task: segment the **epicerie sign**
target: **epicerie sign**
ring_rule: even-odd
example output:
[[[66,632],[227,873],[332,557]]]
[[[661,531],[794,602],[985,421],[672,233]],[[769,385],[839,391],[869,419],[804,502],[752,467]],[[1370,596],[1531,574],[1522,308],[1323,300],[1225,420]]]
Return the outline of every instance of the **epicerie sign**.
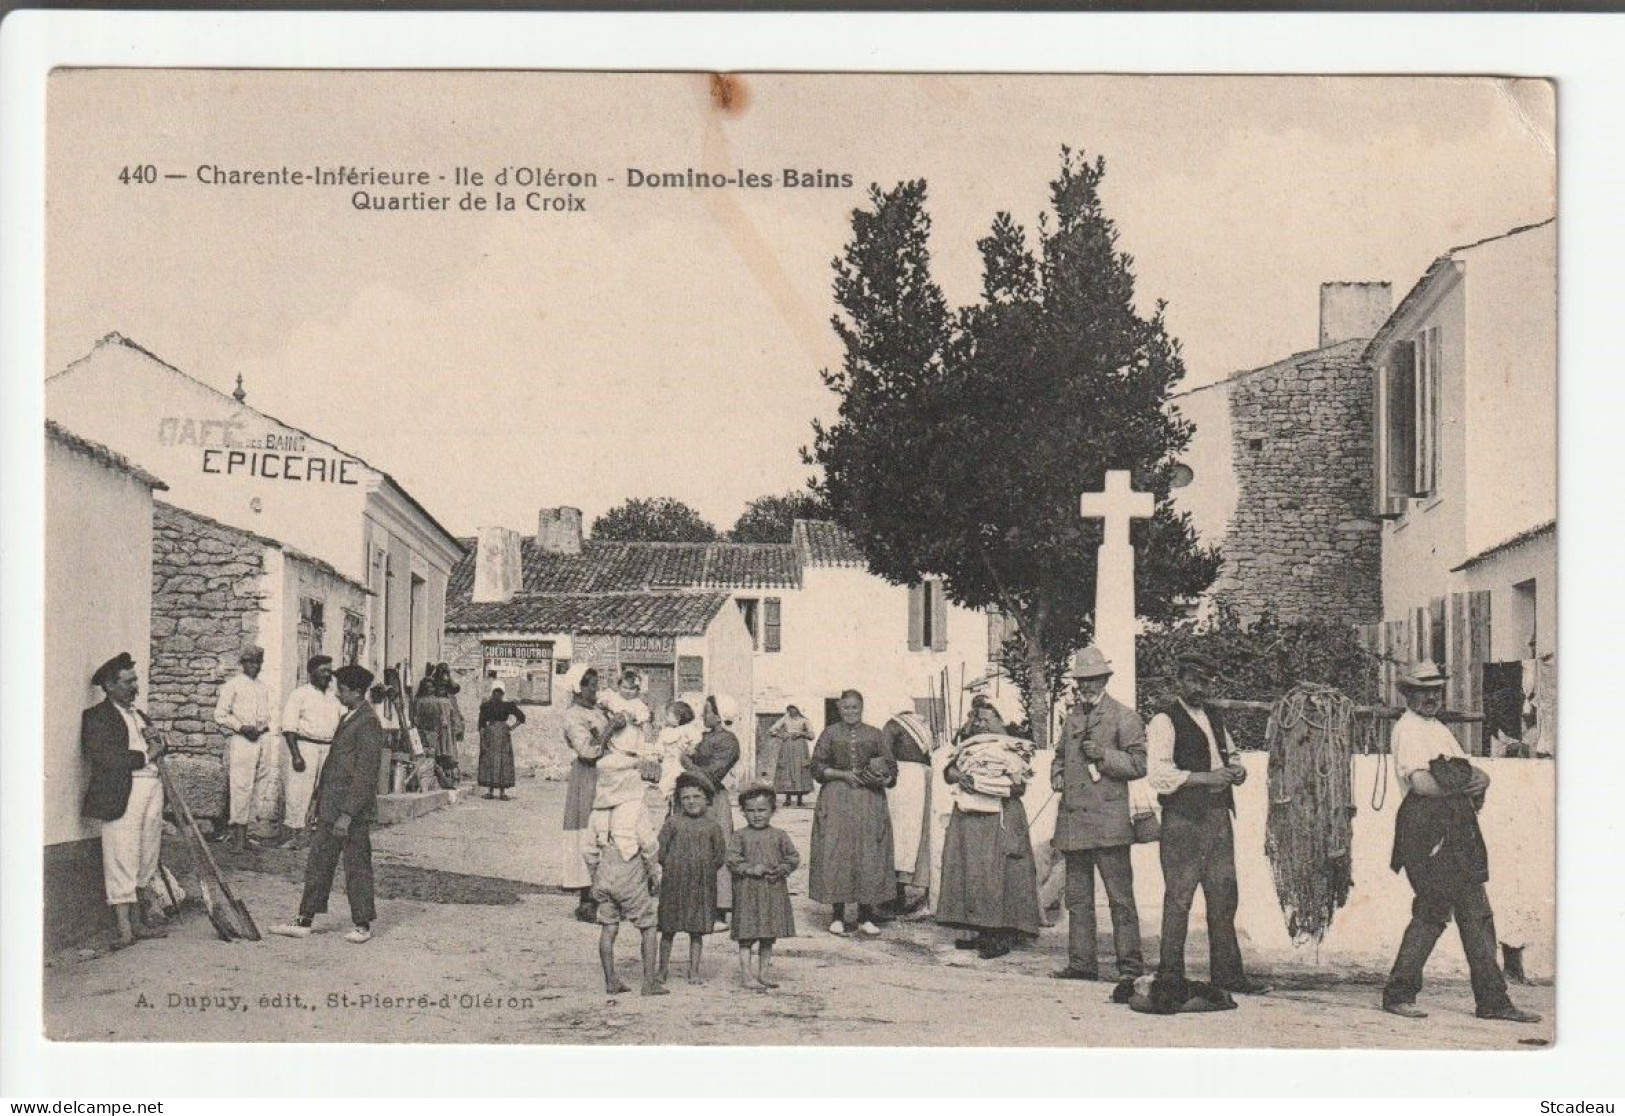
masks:
[[[205,474],[303,482],[356,485],[360,463],[354,459],[307,452],[307,439],[303,434],[271,432],[253,437],[245,433],[245,424],[237,420],[199,419],[183,416],[165,416],[158,423],[157,441],[162,446],[197,446],[201,452],[200,469]]]

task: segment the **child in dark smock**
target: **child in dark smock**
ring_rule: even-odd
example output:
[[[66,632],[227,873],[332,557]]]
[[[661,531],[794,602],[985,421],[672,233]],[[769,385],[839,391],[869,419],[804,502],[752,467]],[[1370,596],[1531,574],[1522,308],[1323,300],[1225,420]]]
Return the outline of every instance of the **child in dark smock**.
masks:
[[[725,864],[727,846],[721,827],[708,813],[715,792],[707,780],[686,772],[675,781],[676,809],[665,821],[658,838],[658,859],[664,873],[657,924],[661,934],[659,970],[660,981],[666,981],[675,936],[680,932],[689,934],[688,984],[702,984],[701,964],[704,935],[713,931],[718,899],[718,874]]]
[[[770,825],[777,797],[771,787],[754,787],[739,794],[739,803],[748,827],[734,832],[728,840],[727,863],[734,885],[734,904],[731,937],[739,943],[740,968],[744,988],[763,990],[779,987],[768,979],[773,946],[778,937],[794,937],[795,931],[787,881],[801,860],[788,834]],[[756,966],[752,968],[752,945],[756,947]]]

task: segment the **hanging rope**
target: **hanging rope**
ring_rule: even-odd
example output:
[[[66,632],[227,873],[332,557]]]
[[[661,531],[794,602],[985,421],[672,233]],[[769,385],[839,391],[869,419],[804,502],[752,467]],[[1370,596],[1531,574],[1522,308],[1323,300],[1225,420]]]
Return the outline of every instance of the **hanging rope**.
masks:
[[[1300,684],[1274,703],[1267,726],[1269,811],[1265,847],[1288,932],[1295,943],[1322,941],[1336,911],[1346,903],[1351,884],[1352,822],[1353,812],[1351,766],[1355,729],[1354,704],[1336,689],[1318,684]]]

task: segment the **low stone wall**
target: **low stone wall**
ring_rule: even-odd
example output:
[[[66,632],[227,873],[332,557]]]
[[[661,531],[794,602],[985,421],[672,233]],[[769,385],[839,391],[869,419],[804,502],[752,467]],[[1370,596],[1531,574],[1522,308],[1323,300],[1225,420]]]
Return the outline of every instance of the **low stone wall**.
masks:
[[[227,739],[212,719],[220,687],[237,669],[237,657],[244,644],[260,639],[266,543],[252,535],[160,502],[154,508],[153,592],[151,661],[146,680],[147,710],[154,723],[166,731],[176,753],[213,757],[217,768]],[[203,814],[204,807],[194,801],[193,809]]]

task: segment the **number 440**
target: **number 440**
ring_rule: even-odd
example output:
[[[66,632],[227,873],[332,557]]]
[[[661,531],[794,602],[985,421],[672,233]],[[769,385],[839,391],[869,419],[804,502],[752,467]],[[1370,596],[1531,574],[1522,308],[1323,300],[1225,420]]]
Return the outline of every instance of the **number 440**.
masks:
[[[141,184],[148,184],[155,183],[158,176],[156,166],[149,164],[124,166],[118,177],[121,183],[128,184],[134,183]]]

